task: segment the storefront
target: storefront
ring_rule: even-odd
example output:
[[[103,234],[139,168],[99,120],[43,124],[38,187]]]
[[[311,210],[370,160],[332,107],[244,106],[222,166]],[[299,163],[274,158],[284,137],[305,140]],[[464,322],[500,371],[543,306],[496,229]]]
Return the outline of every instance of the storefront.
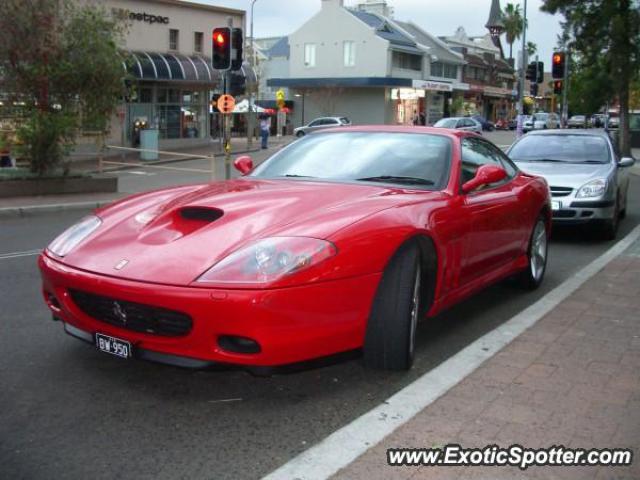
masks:
[[[158,129],[160,149],[195,146],[207,144],[211,142],[212,120],[210,105],[213,94],[222,93],[223,83],[221,73],[212,68],[210,35],[213,28],[227,25],[230,18],[235,27],[239,27],[246,31],[246,20],[244,11],[179,0],[108,0],[99,2],[87,0],[91,3],[96,3],[128,25],[122,47],[128,54],[124,67],[129,75],[130,93],[119,108],[116,116],[112,121],[110,144],[132,147],[139,146],[141,129]],[[250,86],[255,80],[255,74],[246,63],[240,71]]]

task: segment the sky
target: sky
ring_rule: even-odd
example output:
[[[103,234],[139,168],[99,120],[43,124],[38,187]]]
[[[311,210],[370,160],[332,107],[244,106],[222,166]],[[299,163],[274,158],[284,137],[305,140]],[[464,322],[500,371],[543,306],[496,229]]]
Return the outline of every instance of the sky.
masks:
[[[484,27],[489,15],[491,0],[386,0],[395,10],[395,18],[402,21],[410,20],[436,36],[453,35],[458,26],[463,26],[470,36],[481,35],[487,32]],[[255,17],[254,23],[255,37],[260,37],[288,35],[296,30],[320,9],[321,0],[257,0],[254,7]],[[527,38],[537,44],[540,58],[545,64],[545,69],[549,71],[551,56],[557,42],[557,36],[560,32],[560,17],[547,14],[540,11],[542,0],[528,0],[527,7],[529,22]],[[215,5],[231,7],[247,11],[248,22],[251,0],[190,0]],[[503,10],[507,3],[520,4],[522,9],[525,0],[500,0]],[[365,0],[345,0],[345,7],[353,6]],[[509,48],[502,36],[505,55],[509,56]],[[514,45],[514,56],[521,47]]]

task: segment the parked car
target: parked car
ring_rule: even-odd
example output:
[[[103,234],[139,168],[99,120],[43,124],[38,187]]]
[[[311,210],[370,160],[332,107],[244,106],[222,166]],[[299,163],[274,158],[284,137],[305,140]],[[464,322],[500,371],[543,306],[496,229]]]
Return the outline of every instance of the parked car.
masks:
[[[479,115],[474,115],[470,117],[475,120],[481,124],[482,126],[483,131],[487,131],[491,132],[491,131],[495,130],[495,124],[489,121],[485,118]]]
[[[538,112],[532,115],[532,123],[533,127],[532,130],[556,129],[560,128],[560,119],[557,114],[553,113]]]
[[[603,128],[605,125],[608,116],[605,114],[593,114],[591,118],[591,123],[594,128]]]
[[[372,126],[332,128],[292,142],[255,168],[250,157],[240,157],[233,163],[244,176],[233,180],[168,188],[130,197],[96,211],[55,239],[39,257],[43,296],[54,317],[61,321],[66,332],[110,354],[196,368],[219,364],[237,364],[264,373],[273,367],[362,348],[366,366],[396,370],[409,369],[414,357],[417,320],[434,315],[498,280],[516,275],[523,286],[534,289],[543,282],[547,257],[547,241],[551,219],[549,189],[543,178],[523,174],[498,147],[473,133],[430,128]]]
[[[599,229],[605,238],[612,239],[616,236],[619,220],[625,216],[627,209],[627,199],[629,184],[629,167],[635,163],[633,158],[621,158],[607,133],[587,130],[581,132],[555,131],[539,131],[523,137],[511,146],[508,153],[523,171],[545,177],[550,186],[552,197],[553,221],[561,224],[590,224]]]
[[[434,124],[434,127],[439,128],[445,128],[452,129],[475,132],[475,133],[482,134],[482,125],[476,120],[470,117],[452,117],[446,118],[440,120]]]
[[[609,119],[608,124],[608,128],[612,128],[615,129],[619,128],[620,124],[620,118],[617,116],[611,116]]]
[[[348,126],[351,125],[351,121],[346,117],[322,117],[315,119],[305,126],[297,127],[293,132],[296,137],[302,137],[305,135],[321,129],[332,127]]]
[[[525,115],[523,119],[523,132],[527,133],[533,130],[534,128],[534,123],[533,116],[531,115]]]
[[[567,124],[568,128],[587,128],[587,119],[585,115],[575,115],[571,117],[570,117]]]

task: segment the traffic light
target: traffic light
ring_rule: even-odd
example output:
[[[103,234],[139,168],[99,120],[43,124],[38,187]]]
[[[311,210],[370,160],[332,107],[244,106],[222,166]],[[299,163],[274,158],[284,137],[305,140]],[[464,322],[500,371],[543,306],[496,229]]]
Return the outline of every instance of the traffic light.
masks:
[[[534,97],[537,97],[538,95],[538,84],[536,83],[531,83],[530,88],[530,95]]]
[[[532,62],[527,66],[526,75],[526,79],[531,81],[532,82],[536,82],[537,78],[537,66],[536,62]]]
[[[246,91],[246,80],[245,76],[240,73],[232,72],[229,76],[229,94],[235,97],[236,96],[244,95]]]
[[[210,104],[213,113],[219,113],[217,106],[218,99],[219,99],[221,95],[219,94],[213,94],[212,97]]]
[[[561,80],[555,80],[554,83],[554,94],[558,95],[561,94],[562,94],[563,85],[563,81]]]
[[[560,79],[564,78],[565,66],[565,52],[554,52],[552,59],[552,75],[554,79]]]
[[[243,30],[240,28],[233,28],[232,31],[231,54],[231,70],[237,71],[242,67],[243,59]]]
[[[536,83],[538,84],[543,83],[544,79],[544,63],[542,62],[537,62],[537,72]]]
[[[213,30],[212,41],[213,52],[212,59],[212,65],[215,70],[229,70],[232,64],[231,51],[231,28],[217,28]]]

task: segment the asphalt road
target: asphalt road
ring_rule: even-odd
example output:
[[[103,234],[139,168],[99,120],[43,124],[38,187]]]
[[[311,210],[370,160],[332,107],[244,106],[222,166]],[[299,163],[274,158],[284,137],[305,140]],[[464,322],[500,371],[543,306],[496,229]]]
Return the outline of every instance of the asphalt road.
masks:
[[[365,370],[358,359],[293,374],[259,378],[240,371],[190,371],[139,361],[125,361],[106,355],[63,333],[61,324],[52,322],[40,295],[35,255],[2,260],[1,255],[44,247],[56,234],[87,212],[78,211],[14,219],[0,218],[0,353],[0,477],[10,479],[130,479],[253,479],[264,475],[381,402],[407,384],[526,307],[612,245],[579,232],[557,231],[550,246],[550,262],[545,283],[539,291],[524,293],[508,283],[496,285],[455,308],[419,326],[415,367],[408,373],[386,373]],[[640,177],[632,176],[628,215],[621,225],[620,237],[640,222]]]

